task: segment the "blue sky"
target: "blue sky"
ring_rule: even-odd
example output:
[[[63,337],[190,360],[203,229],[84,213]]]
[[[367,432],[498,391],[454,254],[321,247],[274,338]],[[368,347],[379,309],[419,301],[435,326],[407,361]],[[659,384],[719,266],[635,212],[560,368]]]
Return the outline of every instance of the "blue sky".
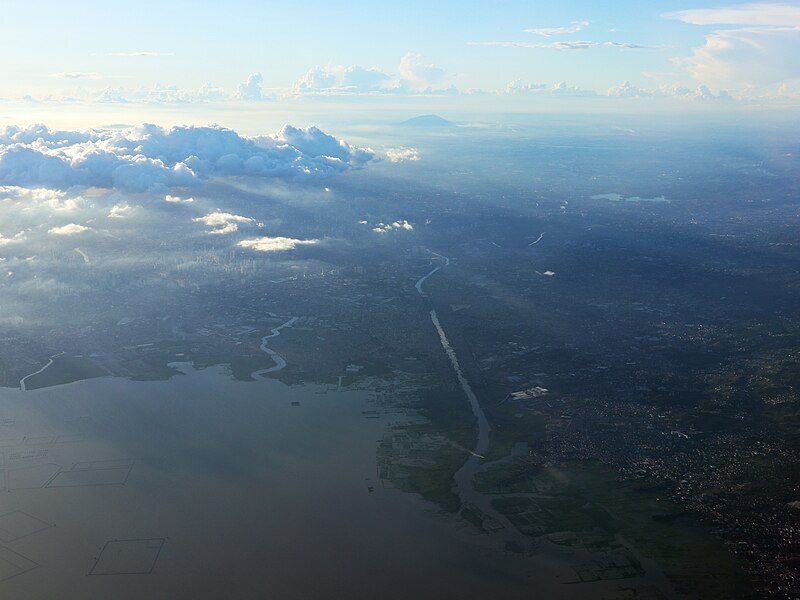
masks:
[[[474,92],[572,95],[601,94],[717,97],[722,90],[736,98],[796,100],[800,84],[800,2],[714,5],[707,2],[569,0],[555,3],[532,0],[433,1],[266,2],[146,1],[119,3],[28,0],[3,3],[4,34],[0,43],[0,98],[157,99],[152,90],[164,86],[192,100],[218,100],[236,96],[257,100],[239,85],[258,72],[250,88],[268,97],[297,93],[437,93],[464,94]],[[630,86],[610,93],[625,81]]]

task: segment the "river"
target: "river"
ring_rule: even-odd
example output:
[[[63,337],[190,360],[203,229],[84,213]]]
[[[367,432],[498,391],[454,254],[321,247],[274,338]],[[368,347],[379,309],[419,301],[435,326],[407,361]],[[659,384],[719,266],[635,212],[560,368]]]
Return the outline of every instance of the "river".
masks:
[[[477,438],[475,448],[468,452],[469,456],[464,464],[454,476],[462,502],[467,503],[477,508],[491,519],[489,527],[495,530],[503,530],[504,537],[525,545],[530,543],[505,516],[494,508],[491,502],[491,496],[477,492],[474,486],[474,478],[486,465],[481,462],[489,446],[490,426],[479,401],[461,367],[456,353],[449,341],[428,294],[423,290],[423,285],[428,279],[450,263],[450,258],[429,250],[433,254],[444,261],[444,265],[438,265],[418,280],[415,285],[418,293],[426,299],[430,306],[430,318],[438,334],[439,339],[477,423]]]

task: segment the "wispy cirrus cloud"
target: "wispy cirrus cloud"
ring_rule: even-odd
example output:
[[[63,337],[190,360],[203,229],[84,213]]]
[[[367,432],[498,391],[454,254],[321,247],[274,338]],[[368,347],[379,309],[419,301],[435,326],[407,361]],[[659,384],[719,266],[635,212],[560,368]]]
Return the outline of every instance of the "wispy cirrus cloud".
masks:
[[[57,72],[50,75],[50,76],[55,78],[64,79],[89,79],[93,80],[102,79],[101,75],[95,72]]]
[[[526,32],[545,37],[551,37],[559,35],[566,35],[576,33],[586,29],[589,25],[589,21],[573,21],[570,26],[562,27],[529,28],[524,30]]]
[[[628,42],[584,40],[563,40],[548,42],[512,41],[470,41],[467,45],[480,46],[515,47],[534,49],[543,49],[568,51],[575,50],[584,50],[595,48],[641,49],[652,47]],[[534,28],[525,29],[524,32],[548,38],[556,36],[574,34],[584,30],[589,26],[588,20],[572,21],[571,26]]]
[[[106,53],[106,56],[121,57],[166,57],[175,56],[174,52],[145,51],[135,51],[133,52],[114,52]]]
[[[653,47],[633,43],[609,41],[600,42],[598,41],[559,41],[548,43],[541,43],[522,41],[470,41],[467,45],[480,46],[517,47],[521,48],[538,49],[547,49],[568,51],[575,50],[584,50],[601,47],[623,49],[644,49]]]

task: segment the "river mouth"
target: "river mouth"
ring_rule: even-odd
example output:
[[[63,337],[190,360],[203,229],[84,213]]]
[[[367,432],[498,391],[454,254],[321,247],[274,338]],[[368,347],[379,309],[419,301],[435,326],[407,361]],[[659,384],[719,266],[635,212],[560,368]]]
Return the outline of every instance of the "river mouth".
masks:
[[[404,494],[377,479],[375,448],[385,426],[384,420],[364,417],[371,404],[368,391],[338,391],[318,385],[288,386],[270,379],[248,383],[231,380],[218,367],[199,371],[179,364],[184,374],[165,382],[134,382],[116,378],[96,379],[31,391],[0,389],[3,411],[3,482],[6,492],[0,517],[0,561],[4,598],[51,598],[69,589],[72,597],[171,598],[267,597],[284,598],[351,598],[466,597],[478,590],[487,597],[500,591],[508,597],[524,597],[537,562],[510,557],[488,546],[484,537],[439,517],[413,495]]]

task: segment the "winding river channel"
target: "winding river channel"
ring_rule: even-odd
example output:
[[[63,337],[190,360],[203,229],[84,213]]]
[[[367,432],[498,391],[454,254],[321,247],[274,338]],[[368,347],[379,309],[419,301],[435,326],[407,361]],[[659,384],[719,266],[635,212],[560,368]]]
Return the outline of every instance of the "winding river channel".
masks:
[[[258,370],[252,373],[250,377],[257,378],[267,374],[282,370],[287,364],[285,360],[276,352],[268,347],[269,340],[280,335],[280,332],[283,328],[290,327],[297,321],[299,317],[293,317],[277,327],[272,329],[270,334],[262,337],[260,349],[269,355],[275,363],[274,367]]]
[[[438,265],[418,280],[415,285],[418,292],[429,303],[431,320],[438,333],[440,341],[477,422],[478,434],[475,448],[469,452],[470,456],[454,477],[463,503],[468,503],[479,509],[494,522],[489,524],[490,529],[505,529],[509,534],[524,538],[505,516],[494,508],[491,503],[491,497],[480,493],[475,490],[473,482],[475,477],[486,465],[482,463],[489,444],[490,427],[479,401],[461,367],[456,353],[449,341],[428,295],[423,288],[424,283],[437,272],[450,264],[450,258],[429,250],[434,255],[444,261],[444,265]]]

